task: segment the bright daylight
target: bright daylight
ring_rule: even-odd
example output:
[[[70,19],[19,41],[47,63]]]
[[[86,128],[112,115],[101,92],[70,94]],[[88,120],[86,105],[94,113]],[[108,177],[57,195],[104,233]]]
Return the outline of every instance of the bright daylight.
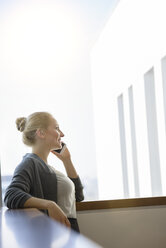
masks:
[[[57,0],[0,0],[0,112],[1,116],[0,129],[1,134],[0,145],[0,202],[2,223],[0,227],[3,233],[0,247],[107,247],[128,247],[164,248],[165,240],[163,231],[166,226],[165,212],[166,198],[166,36],[165,32],[166,14],[166,0],[99,0],[95,1]],[[20,224],[27,231],[20,236],[19,232]],[[76,234],[81,233],[80,237],[69,234],[69,228]],[[13,227],[12,223],[21,223]],[[57,231],[54,225],[58,223]]]

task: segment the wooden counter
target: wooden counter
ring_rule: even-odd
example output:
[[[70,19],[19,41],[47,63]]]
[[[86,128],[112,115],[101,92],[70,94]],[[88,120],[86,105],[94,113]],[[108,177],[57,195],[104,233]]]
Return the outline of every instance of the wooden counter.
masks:
[[[106,209],[121,208],[136,207],[149,206],[166,205],[166,197],[164,196],[160,197],[155,197],[137,198],[120,199],[114,200],[108,200],[90,201],[78,202],[77,205],[77,211],[96,210]]]

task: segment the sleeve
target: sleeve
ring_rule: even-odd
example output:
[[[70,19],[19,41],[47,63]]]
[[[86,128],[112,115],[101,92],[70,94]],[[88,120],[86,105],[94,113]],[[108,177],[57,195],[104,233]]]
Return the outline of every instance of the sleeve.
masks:
[[[75,186],[75,192],[76,202],[80,202],[84,200],[83,187],[81,181],[79,177],[75,178],[70,178],[73,182]]]
[[[5,204],[8,208],[14,209],[19,208],[23,208],[25,202],[31,197],[30,193],[33,183],[33,173],[31,163],[32,165],[32,161],[29,160],[29,161],[22,162],[15,170],[12,180],[10,184],[7,188],[5,194],[4,200]]]

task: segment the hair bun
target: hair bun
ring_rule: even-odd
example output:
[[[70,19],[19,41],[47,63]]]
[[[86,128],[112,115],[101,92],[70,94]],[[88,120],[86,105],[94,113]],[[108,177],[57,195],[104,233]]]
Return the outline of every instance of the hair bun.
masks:
[[[28,118],[22,117],[18,118],[16,120],[16,126],[19,131],[22,132],[24,131],[27,119]]]

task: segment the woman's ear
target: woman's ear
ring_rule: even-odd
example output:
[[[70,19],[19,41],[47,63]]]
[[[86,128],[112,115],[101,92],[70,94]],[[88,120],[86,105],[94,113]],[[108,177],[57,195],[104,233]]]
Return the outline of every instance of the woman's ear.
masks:
[[[39,138],[44,138],[45,137],[45,133],[44,130],[40,129],[37,129],[36,134]]]

